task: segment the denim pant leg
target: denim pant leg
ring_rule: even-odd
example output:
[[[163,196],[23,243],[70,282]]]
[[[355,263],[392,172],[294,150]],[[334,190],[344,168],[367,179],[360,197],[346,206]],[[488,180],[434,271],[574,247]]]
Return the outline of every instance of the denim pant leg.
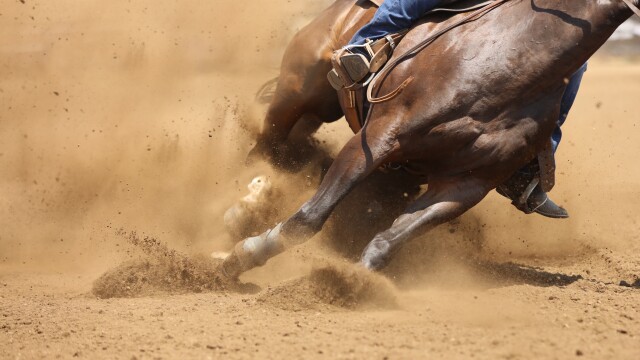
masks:
[[[359,30],[353,37],[348,45],[361,45],[365,44],[366,39],[378,39],[390,34],[398,32],[411,27],[423,14],[439,5],[443,0],[386,0],[379,8],[370,22]]]
[[[571,78],[563,95],[561,102],[561,107],[560,116],[557,122],[557,126],[552,135],[553,152],[556,152],[562,137],[561,127],[564,123],[573,105],[577,95],[583,76],[587,69],[587,63],[585,63]]]

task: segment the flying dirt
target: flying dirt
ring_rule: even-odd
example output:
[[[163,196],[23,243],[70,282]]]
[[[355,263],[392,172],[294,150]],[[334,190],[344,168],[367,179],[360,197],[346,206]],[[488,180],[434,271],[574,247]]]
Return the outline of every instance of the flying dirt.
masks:
[[[262,226],[273,226],[314,193],[326,163],[352,135],[344,119],[322,127],[310,142],[318,158],[295,175],[275,171],[264,163],[245,166],[245,157],[254,144],[266,107],[254,99],[261,86],[277,76],[282,53],[291,36],[328,5],[329,1],[302,3],[281,0],[248,2],[187,0],[182,2],[8,1],[0,10],[0,229],[0,358],[363,358],[636,359],[640,357],[640,200],[640,168],[634,165],[640,150],[640,117],[636,108],[640,85],[640,64],[633,22],[617,40],[606,45],[590,63],[580,94],[563,130],[564,139],[557,156],[557,185],[551,194],[571,212],[571,219],[556,221],[517,212],[507,200],[493,193],[469,213],[408,244],[382,273],[371,273],[353,265],[374,233],[389,226],[387,213],[403,206],[412,195],[387,186],[384,179],[371,179],[343,201],[318,237],[241,276],[239,286],[215,277],[216,261],[209,254],[229,251],[243,235],[226,231],[225,212],[248,194],[247,183],[261,175],[274,184],[274,209]],[[277,191],[284,182],[289,190],[284,194]]]

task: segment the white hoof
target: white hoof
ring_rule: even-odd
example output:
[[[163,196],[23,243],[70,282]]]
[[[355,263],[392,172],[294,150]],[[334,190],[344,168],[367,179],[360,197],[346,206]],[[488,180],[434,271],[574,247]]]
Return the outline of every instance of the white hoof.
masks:
[[[274,187],[270,179],[265,175],[254,177],[247,186],[249,193],[237,202],[225,212],[223,220],[228,233],[233,237],[237,239],[241,239],[261,233],[267,227],[272,226],[278,216],[278,210],[274,205],[279,197],[279,192]]]
[[[228,258],[231,254],[232,253],[228,252],[217,251],[210,254],[211,258],[218,260],[224,260]]]
[[[272,184],[267,176],[262,175],[254,178],[252,180],[248,185],[249,194],[245,196],[242,200],[244,202],[257,204],[268,200],[269,197],[272,193]]]

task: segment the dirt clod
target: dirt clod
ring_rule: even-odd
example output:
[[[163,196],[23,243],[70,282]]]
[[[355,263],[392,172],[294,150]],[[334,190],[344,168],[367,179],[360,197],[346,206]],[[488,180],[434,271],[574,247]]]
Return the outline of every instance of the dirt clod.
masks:
[[[141,250],[145,254],[145,258],[128,261],[105,273],[93,283],[92,293],[100,298],[151,296],[155,294],[170,294],[226,290],[230,285],[217,276],[216,270],[218,263],[211,259],[204,256],[194,257],[189,257],[169,248],[163,243],[152,237],[140,237],[134,232],[125,235],[128,242]]]

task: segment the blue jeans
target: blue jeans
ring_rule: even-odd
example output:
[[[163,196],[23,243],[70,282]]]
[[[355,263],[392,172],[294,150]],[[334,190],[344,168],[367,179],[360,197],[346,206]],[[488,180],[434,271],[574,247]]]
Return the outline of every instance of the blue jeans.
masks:
[[[561,127],[564,123],[573,105],[577,95],[583,76],[587,69],[587,63],[585,63],[571,78],[566,88],[561,101],[560,117],[557,122],[557,125],[552,135],[552,140],[553,152],[556,152],[562,137]]]
[[[409,28],[427,12],[439,6],[443,1],[441,0],[386,0],[378,9],[370,22],[357,31],[350,41],[349,45],[364,45],[367,39],[375,40],[390,34],[396,33]],[[566,89],[561,102],[561,112],[555,129],[552,135],[553,150],[555,154],[562,137],[561,127],[564,123],[575,100],[583,75],[587,68],[587,64],[584,64],[572,77],[569,82]]]
[[[361,45],[365,44],[366,39],[376,40],[390,34],[396,33],[409,28],[428,11],[433,9],[443,2],[441,0],[386,0],[379,8],[370,22],[359,30],[353,37],[348,45]]]

